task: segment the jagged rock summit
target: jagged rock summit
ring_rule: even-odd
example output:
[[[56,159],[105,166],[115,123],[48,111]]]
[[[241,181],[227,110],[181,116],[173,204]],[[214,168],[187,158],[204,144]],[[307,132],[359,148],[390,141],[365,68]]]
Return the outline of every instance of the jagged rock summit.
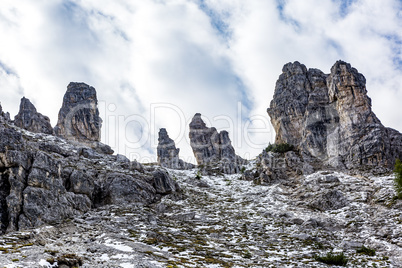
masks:
[[[68,86],[63,99],[63,103],[58,116],[58,122],[54,130],[56,135],[72,141],[82,143],[97,149],[100,153],[113,154],[113,150],[108,146],[101,143],[100,144],[102,120],[99,115],[99,111],[97,106],[98,102],[95,88],[83,83],[71,82]]]
[[[50,123],[50,119],[46,116],[45,116],[40,113],[38,113],[34,105],[27,98],[23,97],[21,100],[19,111],[15,117],[14,124],[19,127],[27,130],[33,132],[38,133],[53,134],[53,129]]]
[[[396,158],[402,158],[402,134],[393,129],[384,127],[371,109],[371,99],[367,96],[366,83],[365,77],[349,64],[343,61],[337,61],[331,69],[331,74],[325,74],[321,71],[316,69],[307,69],[305,65],[296,62],[286,64],[283,68],[282,73],[276,83],[274,97],[267,111],[276,132],[276,143],[288,143],[298,148],[306,159],[312,157],[331,167],[352,170],[373,170],[377,172],[383,172],[392,169]]]
[[[226,131],[217,132],[216,128],[212,127],[211,128],[207,127],[201,117],[201,113],[196,113],[189,125],[190,129],[189,135],[190,139],[190,144],[198,164],[204,166],[211,166],[218,165],[218,169],[223,173],[230,174],[238,173],[245,161],[245,160],[235,154],[235,151],[231,143],[228,132]]]
[[[175,142],[169,137],[166,128],[161,128],[159,132],[158,143],[157,150],[158,164],[164,167],[175,169],[189,169],[194,168],[193,164],[185,162],[179,158],[179,153],[180,149],[175,147]]]

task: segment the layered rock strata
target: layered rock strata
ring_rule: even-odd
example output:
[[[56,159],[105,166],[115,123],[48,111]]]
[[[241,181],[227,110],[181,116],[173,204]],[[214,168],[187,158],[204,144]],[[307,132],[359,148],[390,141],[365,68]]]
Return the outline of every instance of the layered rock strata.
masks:
[[[180,149],[175,147],[175,143],[169,136],[165,128],[161,128],[158,135],[158,143],[157,150],[158,164],[164,167],[175,169],[189,169],[194,168],[193,164],[185,162],[179,158],[179,153]]]
[[[199,112],[193,118],[190,124],[190,130],[189,134],[191,146],[198,165],[205,166],[216,166],[222,173],[231,174],[238,173],[241,169],[242,165],[245,164],[245,160],[235,154],[235,151],[232,145],[227,131],[218,132],[214,127],[209,128],[203,121]]]
[[[331,74],[325,74],[321,71],[316,69],[307,69],[304,65],[297,62],[286,64],[276,84],[274,96],[268,109],[269,116],[276,132],[276,143],[290,143],[299,149],[302,156],[307,159],[313,158],[320,161],[325,165],[332,167],[351,170],[371,170],[377,172],[385,172],[393,167],[396,158],[402,158],[402,134],[395,130],[384,127],[371,109],[371,100],[367,94],[365,77],[349,64],[338,60],[331,69]]]
[[[103,153],[112,154],[113,152],[109,146],[100,143],[101,135],[101,130],[102,120],[99,115],[98,102],[95,88],[92,87],[84,83],[79,83],[71,82],[68,86],[63,99],[63,103],[58,115],[58,121],[56,126],[54,129],[55,134],[66,139],[88,145]]]
[[[40,113],[38,113],[34,105],[27,98],[23,97],[21,100],[19,111],[14,120],[14,124],[19,127],[28,130],[32,132],[38,133],[53,134],[53,129],[50,123],[50,119],[46,116],[45,116]]]

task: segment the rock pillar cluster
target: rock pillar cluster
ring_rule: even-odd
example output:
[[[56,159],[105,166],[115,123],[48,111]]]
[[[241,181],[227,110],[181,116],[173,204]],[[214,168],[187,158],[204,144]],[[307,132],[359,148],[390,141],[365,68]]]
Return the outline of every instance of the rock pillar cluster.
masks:
[[[402,135],[395,130],[384,127],[371,109],[371,100],[367,94],[365,77],[349,64],[338,60],[331,69],[330,74],[325,74],[321,71],[316,69],[307,69],[304,65],[297,62],[286,64],[283,68],[282,73],[276,83],[274,97],[268,109],[269,116],[276,132],[276,143],[288,143],[297,147],[306,156],[315,158],[327,165],[338,168],[360,170],[388,168],[392,168],[396,158],[402,158]]]

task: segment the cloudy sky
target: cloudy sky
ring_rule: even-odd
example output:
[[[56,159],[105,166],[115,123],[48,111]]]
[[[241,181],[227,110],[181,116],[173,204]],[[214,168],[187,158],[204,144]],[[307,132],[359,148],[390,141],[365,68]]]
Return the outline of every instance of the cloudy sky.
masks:
[[[69,81],[84,82],[97,88],[103,126],[102,139],[120,153],[144,162],[156,160],[157,131],[164,126],[181,150],[181,157],[188,161],[194,161],[188,139],[188,124],[195,113],[200,111],[209,126],[228,130],[234,146],[239,155],[248,158],[256,156],[275,137],[266,110],[272,98],[276,81],[284,64],[296,60],[311,68],[319,68],[327,74],[337,59],[345,60],[365,75],[374,111],[385,125],[402,131],[402,1],[398,0],[138,0],[18,0],[0,0],[0,103],[13,116],[17,114],[20,98],[24,96],[30,99],[41,113],[50,117],[52,125],[57,124],[57,115]]]

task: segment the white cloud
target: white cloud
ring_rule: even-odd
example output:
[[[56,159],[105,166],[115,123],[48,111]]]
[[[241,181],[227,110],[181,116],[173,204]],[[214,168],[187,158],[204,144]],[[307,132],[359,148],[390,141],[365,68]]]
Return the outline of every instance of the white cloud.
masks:
[[[175,139],[184,159],[193,158],[188,141],[188,124],[195,112],[200,112],[219,129],[228,129],[236,149],[241,155],[255,156],[274,137],[274,133],[254,133],[246,128],[264,128],[269,119],[265,111],[272,97],[276,81],[285,63],[297,60],[309,67],[319,68],[327,73],[336,60],[341,59],[348,61],[366,76],[368,91],[373,100],[373,109],[384,124],[402,130],[402,124],[397,113],[402,92],[401,42],[402,38],[402,20],[401,3],[396,0],[376,1],[300,0],[239,0],[103,1],[95,0],[79,1],[18,1],[2,0],[0,4],[0,32],[3,38],[0,44],[0,100],[4,109],[15,115],[18,110],[19,99],[23,94],[32,100],[40,112],[49,116],[54,126],[67,84],[71,81],[84,81],[97,89],[101,112],[104,121],[103,136],[106,142],[117,147],[119,152],[143,161],[156,159],[155,144],[159,127],[166,127],[171,137]]]

